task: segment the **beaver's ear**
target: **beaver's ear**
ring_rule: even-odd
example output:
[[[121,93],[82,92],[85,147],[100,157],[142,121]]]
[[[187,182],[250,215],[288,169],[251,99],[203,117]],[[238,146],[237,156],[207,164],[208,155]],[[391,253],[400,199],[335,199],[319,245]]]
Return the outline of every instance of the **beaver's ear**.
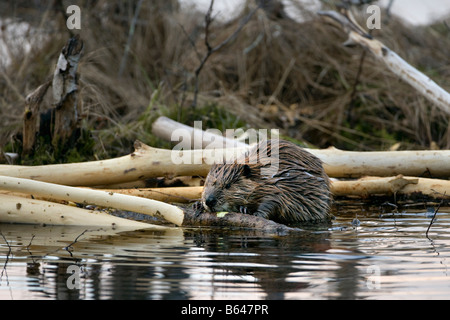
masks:
[[[249,177],[251,174],[251,169],[249,165],[245,164],[244,166],[243,164],[243,168],[242,175],[245,177]]]

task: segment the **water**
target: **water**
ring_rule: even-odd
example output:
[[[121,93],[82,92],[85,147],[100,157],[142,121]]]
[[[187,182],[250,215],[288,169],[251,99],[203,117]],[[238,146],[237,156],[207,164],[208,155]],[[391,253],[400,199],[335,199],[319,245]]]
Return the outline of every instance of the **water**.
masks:
[[[338,218],[329,225],[310,227],[303,232],[289,236],[223,229],[175,229],[165,232],[146,231],[120,232],[109,230],[90,230],[80,227],[59,227],[0,224],[0,299],[235,299],[239,300],[256,299],[448,299],[450,295],[449,265],[450,261],[450,208],[440,208],[427,238],[425,234],[434,211],[423,208],[408,208],[400,212],[389,206],[372,206],[354,205],[350,207],[340,207],[335,213]],[[67,272],[71,264],[76,272]],[[356,217],[360,224],[353,223]]]

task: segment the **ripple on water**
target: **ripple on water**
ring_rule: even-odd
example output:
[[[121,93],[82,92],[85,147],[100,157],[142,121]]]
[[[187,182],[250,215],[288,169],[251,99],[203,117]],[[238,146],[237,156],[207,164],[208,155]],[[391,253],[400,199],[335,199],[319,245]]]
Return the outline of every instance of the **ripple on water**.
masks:
[[[353,208],[346,213],[341,210],[331,225],[290,236],[280,236],[248,231],[236,231],[221,229],[180,230],[172,233],[132,232],[102,235],[87,231],[76,243],[72,243],[84,230],[71,228],[0,225],[0,230],[9,243],[0,240],[0,299],[193,299],[336,299],[340,298],[397,299],[425,298],[446,299],[450,296],[449,265],[450,259],[450,210],[441,208],[426,238],[425,234],[431,220],[430,214],[425,212],[382,213],[365,210],[358,211]],[[68,276],[67,269],[71,264],[80,267],[80,290],[70,290],[67,286]],[[361,223],[357,226],[351,223],[356,216]],[[70,250],[65,249],[71,243]]]

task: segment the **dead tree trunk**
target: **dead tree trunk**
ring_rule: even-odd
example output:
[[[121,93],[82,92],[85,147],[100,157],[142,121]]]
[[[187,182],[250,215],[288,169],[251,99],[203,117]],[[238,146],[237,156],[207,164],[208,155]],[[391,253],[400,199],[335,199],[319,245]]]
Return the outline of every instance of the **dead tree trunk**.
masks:
[[[47,82],[38,87],[37,89],[28,95],[26,99],[25,110],[23,117],[23,147],[22,156],[26,156],[32,154],[35,145],[36,139],[37,129],[37,121],[39,121],[40,109],[40,105],[48,89],[51,84],[51,81],[47,81]]]
[[[77,35],[68,41],[67,45],[63,48],[58,60],[55,70],[52,83],[53,89],[53,102],[55,110],[55,120],[53,132],[52,143],[56,150],[65,145],[71,138],[79,124],[80,112],[77,99],[78,87],[77,67],[80,59],[83,47],[83,43]]]

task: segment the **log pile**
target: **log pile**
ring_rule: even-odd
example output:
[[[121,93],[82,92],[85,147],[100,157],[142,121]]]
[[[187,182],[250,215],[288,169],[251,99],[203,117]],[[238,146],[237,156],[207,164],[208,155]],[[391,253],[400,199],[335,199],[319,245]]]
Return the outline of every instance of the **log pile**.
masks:
[[[92,204],[103,207],[108,207],[160,217],[177,226],[220,226],[258,228],[275,232],[288,232],[297,230],[267,220],[235,213],[219,217],[213,214],[201,214],[189,208],[184,209],[168,203],[190,203],[200,199],[203,186],[160,188],[146,188],[106,189],[108,185],[131,182],[153,177],[196,176],[206,176],[217,154],[210,158],[211,154],[204,149],[174,151],[150,147],[136,140],[134,152],[129,155],[113,159],[71,164],[60,164],[41,166],[28,166],[0,165],[0,197],[2,201],[0,208],[0,221],[5,222],[57,224],[122,225],[120,221],[125,220],[125,225],[130,224],[128,220],[97,212],[86,219],[86,210],[61,204],[60,202],[75,202],[83,205]],[[433,199],[449,199],[450,189],[450,151],[403,151],[381,152],[350,152],[334,149],[323,150],[308,149],[324,162],[327,174],[333,178],[331,188],[335,197],[368,197],[374,195],[420,195]],[[218,153],[239,155],[250,147],[241,144],[235,148],[216,150]],[[168,128],[160,122],[177,126],[176,122],[166,118],[159,118],[155,127]],[[136,228],[148,227],[163,228],[165,227],[136,221]],[[187,162],[182,164],[173,164],[174,152]],[[202,135],[194,135],[192,130],[192,139],[196,138],[202,139]],[[157,128],[153,134],[164,136],[165,132],[159,135]],[[369,178],[366,173],[377,175]],[[421,178],[428,175],[434,178]]]
[[[192,128],[161,116],[153,125],[153,134],[170,142],[177,129],[188,136],[192,148],[167,150],[150,147],[139,141],[135,141],[135,151],[128,155],[106,160],[77,163],[31,166],[0,165],[0,222],[75,225],[93,225],[114,227],[167,229],[176,226],[221,226],[255,228],[278,233],[300,231],[261,218],[229,212],[224,216],[206,213],[199,214],[195,208],[184,209],[168,203],[190,203],[200,199],[202,189],[200,185],[176,188],[136,188],[116,189],[118,184],[128,184],[155,177],[206,176],[211,165],[219,159],[231,159],[247,151],[250,145],[233,139],[224,138],[215,131]],[[323,161],[325,170],[332,179],[332,191],[335,197],[368,197],[374,195],[421,195],[428,198],[446,200],[450,199],[450,150],[401,151],[383,152],[351,152],[330,148],[325,150],[307,149]],[[450,95],[432,81],[404,61],[380,42],[367,36],[348,14],[322,11],[321,15],[338,23],[348,35],[351,41],[364,47],[396,74],[446,113],[450,113]],[[55,114],[55,129],[53,143],[63,143],[68,140],[77,123],[76,70],[83,46],[81,41],[74,39],[61,54],[52,82],[55,107],[60,114]],[[36,122],[42,97],[50,86],[49,80],[33,92],[27,100],[24,118],[24,154],[31,154],[37,133]],[[121,218],[96,210],[86,209],[86,205],[93,205],[135,212],[161,218],[170,223],[170,226],[145,223]],[[225,147],[211,151],[207,146],[212,143]],[[77,203],[83,208],[66,204]]]

